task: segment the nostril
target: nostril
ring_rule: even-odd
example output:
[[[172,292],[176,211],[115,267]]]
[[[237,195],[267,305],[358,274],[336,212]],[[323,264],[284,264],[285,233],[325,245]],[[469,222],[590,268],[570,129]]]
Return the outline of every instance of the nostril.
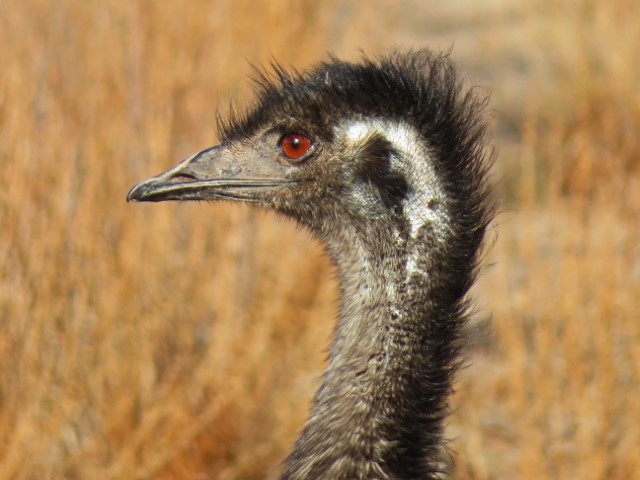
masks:
[[[171,184],[174,183],[185,183],[185,181],[196,181],[198,180],[196,176],[192,174],[183,172],[182,172],[172,175],[171,178],[166,182]]]

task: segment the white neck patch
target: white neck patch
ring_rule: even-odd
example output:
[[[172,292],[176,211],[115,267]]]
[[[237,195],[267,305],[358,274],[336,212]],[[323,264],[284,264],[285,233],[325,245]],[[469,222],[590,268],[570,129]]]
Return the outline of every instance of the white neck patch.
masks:
[[[436,234],[437,241],[445,241],[449,221],[446,208],[446,196],[434,169],[431,153],[414,128],[406,123],[380,119],[355,119],[339,124],[335,129],[337,134],[343,137],[345,141],[355,146],[374,135],[380,135],[390,143],[398,153],[391,158],[391,168],[402,173],[410,186],[410,193],[404,201],[404,211],[409,222],[411,240],[416,240],[422,226],[429,224],[432,232]],[[407,276],[420,272],[417,257],[412,256],[407,259]]]

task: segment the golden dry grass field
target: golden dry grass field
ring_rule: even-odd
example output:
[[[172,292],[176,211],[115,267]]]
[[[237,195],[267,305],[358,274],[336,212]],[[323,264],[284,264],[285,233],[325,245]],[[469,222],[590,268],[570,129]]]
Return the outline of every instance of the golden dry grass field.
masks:
[[[491,90],[498,155],[494,174],[501,212],[492,228],[484,273],[475,291],[481,321],[491,317],[491,329],[483,336],[471,329],[466,368],[460,372],[448,432],[456,479],[631,479],[640,476],[640,13],[634,0],[510,1],[479,2],[303,0],[133,1],[31,0],[0,2],[0,479],[272,479],[301,425],[322,368],[337,304],[334,275],[318,244],[288,222],[240,206],[196,204],[126,205],[125,194],[134,182],[161,171],[193,151],[216,143],[215,114],[250,98],[251,64],[266,65],[273,59],[301,69],[333,52],[346,59],[388,51],[392,46],[448,48],[470,80]]]

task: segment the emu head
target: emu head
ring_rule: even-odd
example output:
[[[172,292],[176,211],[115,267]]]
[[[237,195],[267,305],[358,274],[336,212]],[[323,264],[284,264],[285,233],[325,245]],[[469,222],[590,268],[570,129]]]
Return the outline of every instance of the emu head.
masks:
[[[351,223],[360,218],[388,218],[400,212],[401,201],[408,195],[408,186],[405,172],[392,162],[394,147],[386,138],[377,132],[377,127],[372,123],[368,132],[365,120],[353,120],[349,123],[337,122],[332,125],[318,125],[309,120],[303,108],[299,115],[292,115],[291,109],[283,102],[275,105],[269,104],[271,111],[265,121],[249,129],[239,130],[234,126],[221,145],[206,149],[188,158],[167,172],[139,183],[129,192],[128,200],[139,201],[190,200],[230,200],[248,202],[272,209],[291,217],[321,234],[327,223]],[[322,107],[306,98],[292,97],[287,102],[306,109],[314,110]],[[267,117],[262,111],[257,111],[252,116]]]
[[[414,238],[427,222],[432,234],[446,227],[452,209],[461,208],[483,190],[472,179],[482,173],[472,160],[479,155],[478,146],[483,129],[478,112],[483,107],[471,93],[463,94],[451,62],[445,57],[422,51],[354,64],[333,59],[303,74],[288,74],[276,67],[274,78],[260,77],[257,104],[252,110],[221,125],[222,143],[193,155],[166,172],[137,184],[128,194],[128,201],[194,200],[230,200],[254,203],[286,215],[307,226],[329,245],[344,242],[354,235],[366,242],[366,237],[389,234],[389,241]]]

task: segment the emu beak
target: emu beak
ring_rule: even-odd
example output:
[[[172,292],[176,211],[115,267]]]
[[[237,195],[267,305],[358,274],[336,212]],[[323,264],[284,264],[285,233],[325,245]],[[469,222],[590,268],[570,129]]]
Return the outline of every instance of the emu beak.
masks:
[[[197,153],[186,159],[173,168],[161,174],[138,183],[128,192],[127,201],[150,201],[155,202],[171,200],[205,200],[226,199],[256,202],[264,198],[266,193],[293,182],[286,178],[284,168],[276,162],[270,161],[258,152],[254,155],[250,155],[250,162],[246,162],[245,155],[238,157],[226,146],[216,146]]]

